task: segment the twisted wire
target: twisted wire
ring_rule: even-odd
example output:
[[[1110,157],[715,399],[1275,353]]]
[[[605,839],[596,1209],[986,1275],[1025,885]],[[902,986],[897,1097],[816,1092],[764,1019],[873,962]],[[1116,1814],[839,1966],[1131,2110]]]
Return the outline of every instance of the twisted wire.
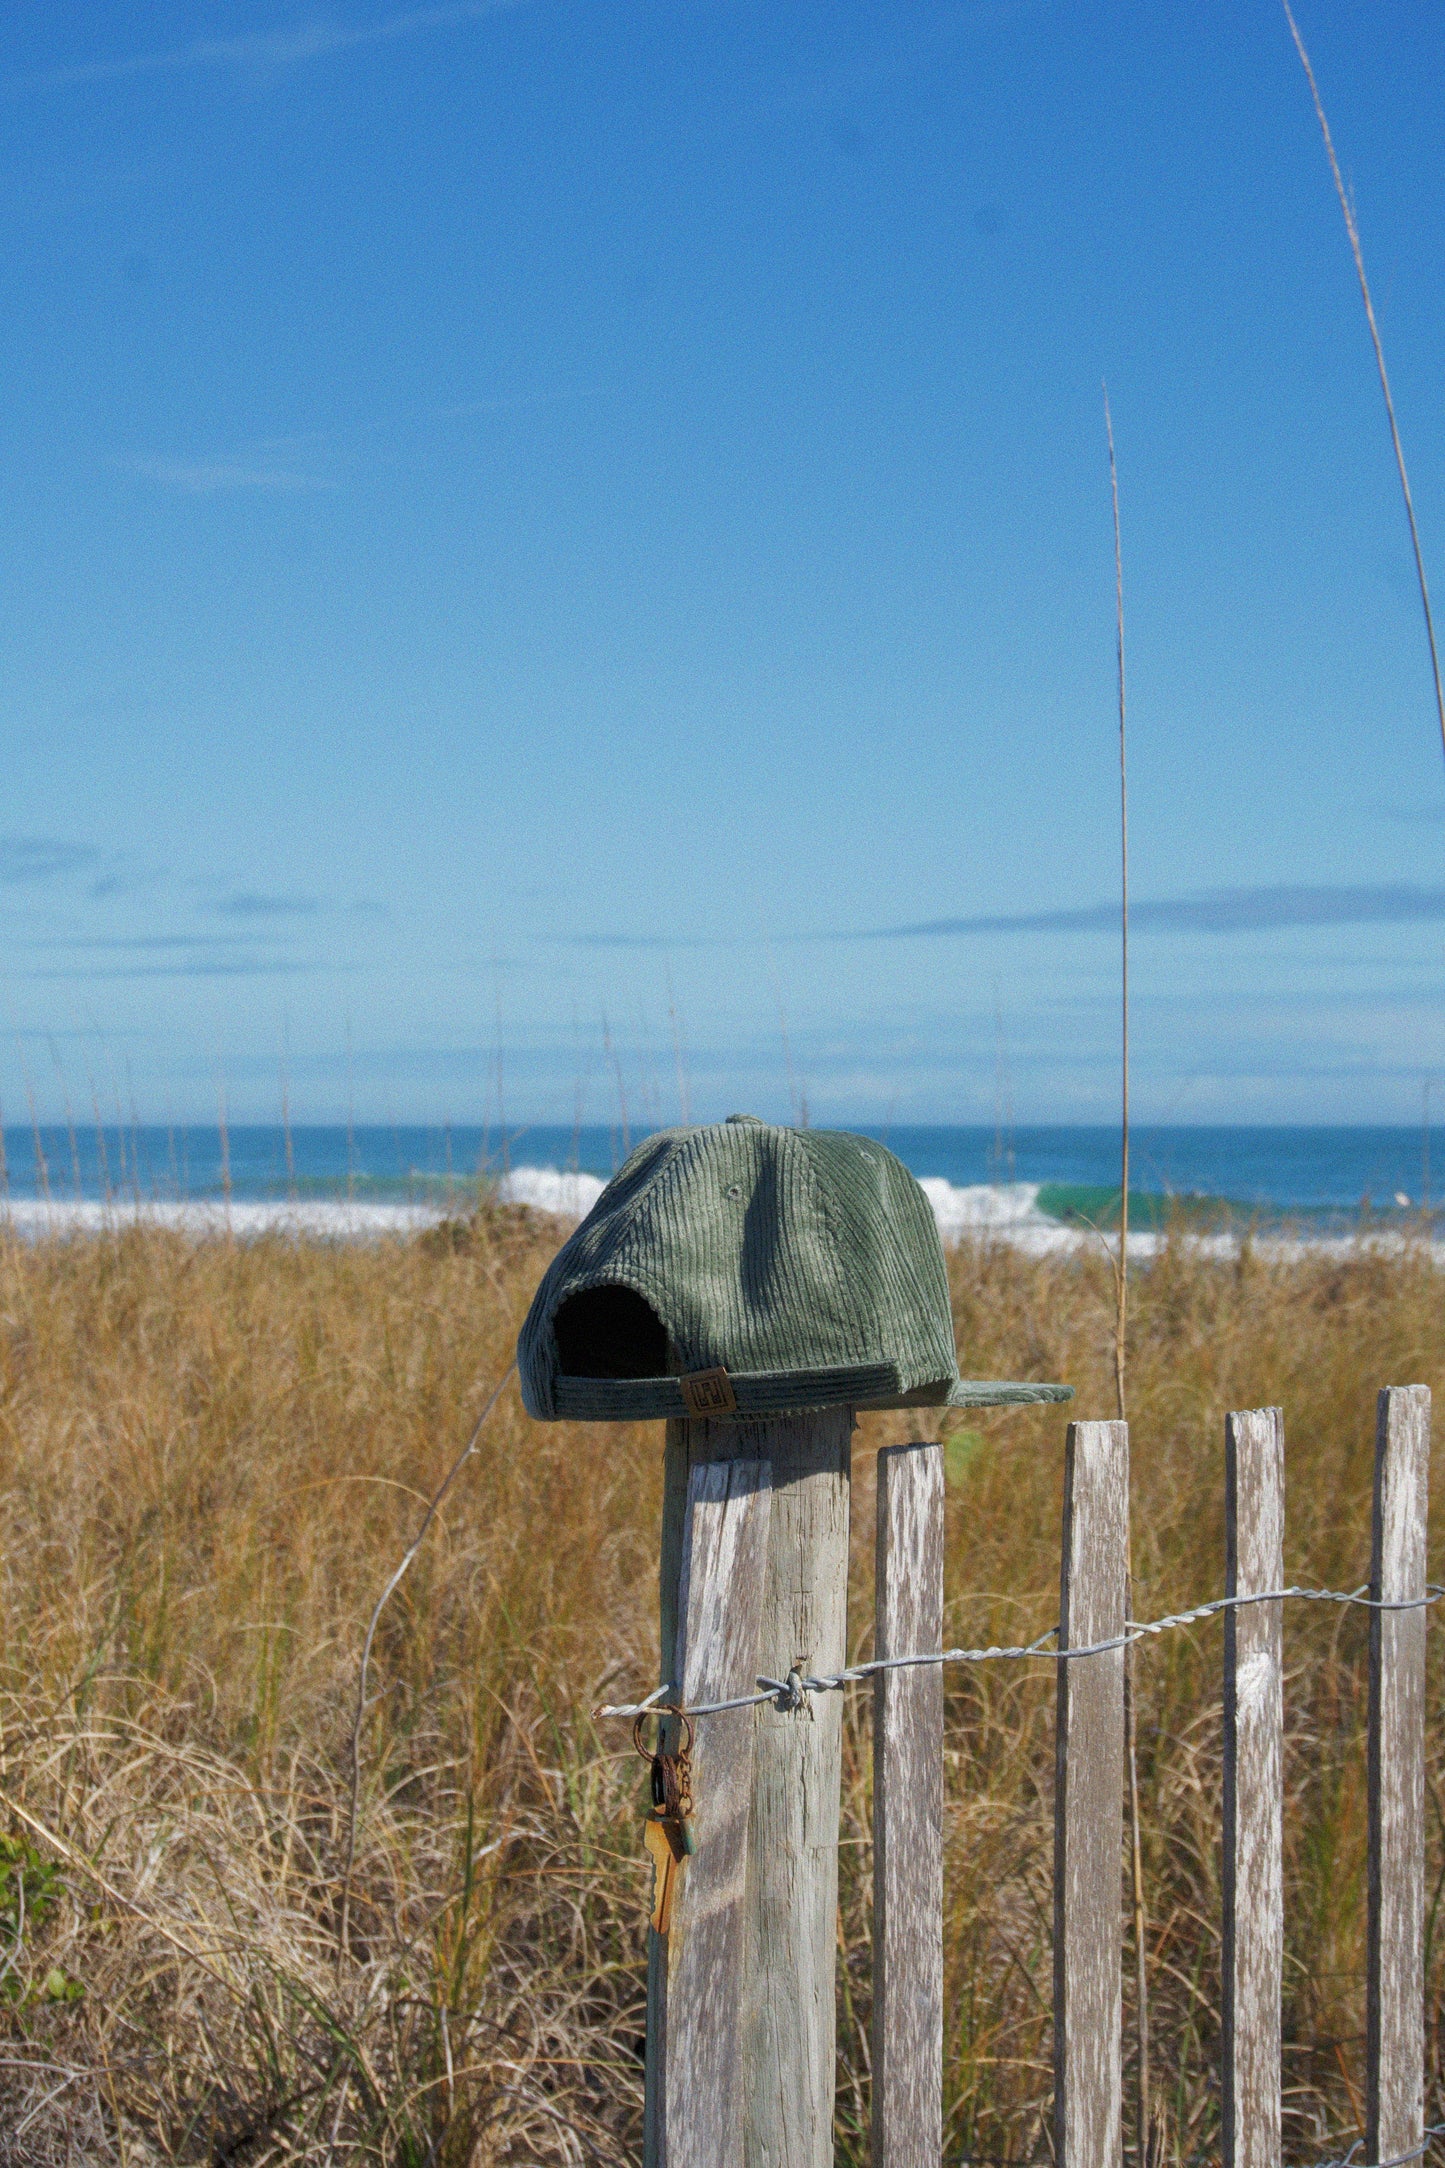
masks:
[[[784,1713],[804,1711],[812,1694],[842,1690],[886,1671],[941,1664],[1044,1658],[1053,1661],[1073,1661],[1122,1649],[1169,1629],[1199,1623],[1225,1612],[1255,1604],[1293,1600],[1345,1604],[1383,1612],[1400,1612],[1429,1606],[1445,1595],[1445,1587],[1428,1583],[1424,1595],[1409,1599],[1375,1599],[1362,1587],[1349,1592],[1293,1586],[1258,1593],[1221,1597],[1151,1621],[1128,1621],[1120,1633],[1092,1643],[1061,1648],[1055,1646],[1060,1629],[1056,1623],[1029,1644],[952,1649],[871,1660],[828,1675],[803,1674],[793,1667],[783,1680],[758,1674],[756,1692],[685,1707],[687,1716],[694,1718],[770,1703]],[[637,1703],[599,1706],[593,1713],[595,1719],[635,1718],[665,1701],[679,1707],[677,1686],[669,1681]],[[1357,2168],[1353,2161],[1319,2163],[1317,2168]],[[1366,2168],[1399,2168],[1392,2163],[1366,2164]]]

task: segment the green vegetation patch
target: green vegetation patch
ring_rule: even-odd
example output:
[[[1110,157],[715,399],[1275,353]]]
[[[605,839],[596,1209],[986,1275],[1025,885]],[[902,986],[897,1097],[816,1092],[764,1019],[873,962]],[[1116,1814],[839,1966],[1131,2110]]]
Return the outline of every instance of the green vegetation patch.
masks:
[[[950,1433],[944,1441],[944,1457],[946,1480],[957,1483],[965,1479],[971,1464],[987,1442],[983,1433],[974,1428],[960,1428]]]

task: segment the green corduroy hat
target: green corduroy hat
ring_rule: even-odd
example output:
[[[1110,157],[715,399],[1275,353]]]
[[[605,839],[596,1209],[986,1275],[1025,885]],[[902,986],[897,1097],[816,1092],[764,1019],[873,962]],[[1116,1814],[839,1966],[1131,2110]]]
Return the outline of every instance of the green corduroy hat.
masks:
[[[736,1114],[723,1123],[661,1131],[638,1146],[552,1262],[538,1289],[518,1341],[518,1364],[524,1405],[538,1419],[623,1420],[712,1415],[766,1416],[808,1407],[988,1406],[1065,1400],[1073,1390],[1062,1385],[960,1379],[942,1248],[928,1200],[907,1167],[875,1141],[849,1133],[779,1127]]]

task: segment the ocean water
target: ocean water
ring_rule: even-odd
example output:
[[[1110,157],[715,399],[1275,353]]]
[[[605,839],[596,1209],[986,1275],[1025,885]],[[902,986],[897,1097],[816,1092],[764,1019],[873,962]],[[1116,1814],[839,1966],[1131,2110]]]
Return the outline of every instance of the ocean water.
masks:
[[[637,1136],[604,1127],[334,1127],[265,1125],[102,1128],[5,1128],[3,1194],[15,1225],[93,1224],[134,1212],[188,1224],[226,1216],[238,1232],[284,1223],[308,1232],[363,1235],[420,1225],[471,1205],[480,1179],[498,1185],[503,1197],[574,1217],[586,1212]],[[1244,1227],[1317,1239],[1416,1224],[1422,1208],[1433,1210],[1430,1133],[1419,1127],[1140,1127],[1132,1134],[1131,1224],[1145,1233],[1178,1214],[1203,1234],[1234,1233]],[[1119,1137],[1114,1127],[1043,1126],[1014,1129],[936,1126],[871,1129],[920,1177],[945,1237],[987,1228],[1023,1239],[1066,1238],[1113,1221],[1118,1207]],[[1445,1188],[1444,1146],[1436,1180]]]

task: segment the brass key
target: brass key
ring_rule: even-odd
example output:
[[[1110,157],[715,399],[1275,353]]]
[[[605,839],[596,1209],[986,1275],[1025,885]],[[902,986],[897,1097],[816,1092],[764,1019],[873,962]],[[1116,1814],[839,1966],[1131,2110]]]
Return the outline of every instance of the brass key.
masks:
[[[653,1930],[660,1935],[666,1935],[670,1929],[680,1853],[671,1836],[675,1823],[656,1815],[649,1815],[644,1825],[644,1845],[654,1862],[653,1905],[650,1920]]]
[[[692,1729],[683,1711],[661,1710],[657,1714],[677,1714],[683,1735],[676,1755],[659,1750],[649,1753],[642,1743],[642,1717],[634,1724],[634,1740],[639,1754],[649,1762],[652,1806],[644,1825],[644,1846],[655,1864],[651,1924],[657,1934],[669,1933],[679,1871],[683,1862],[695,1849],[695,1837],[691,1821],[690,1760]]]

